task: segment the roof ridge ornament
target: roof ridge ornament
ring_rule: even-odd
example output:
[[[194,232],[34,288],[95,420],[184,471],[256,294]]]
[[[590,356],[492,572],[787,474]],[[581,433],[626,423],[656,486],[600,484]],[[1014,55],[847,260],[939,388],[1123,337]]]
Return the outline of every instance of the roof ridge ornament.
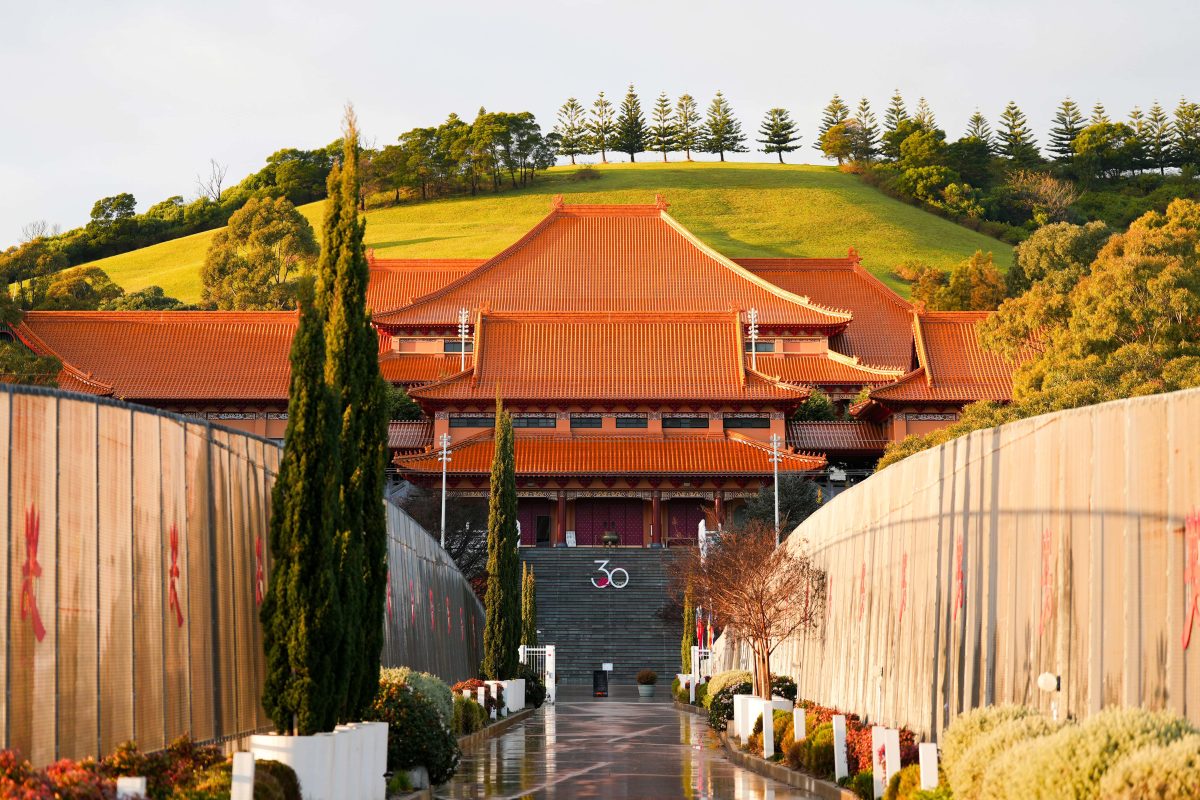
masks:
[[[664,212],[670,205],[665,199],[665,197],[660,193],[655,193],[655,202],[654,204],[657,209]]]
[[[848,259],[855,265],[861,264],[861,257],[857,251],[853,246],[848,249]]]
[[[562,193],[553,196],[551,203],[551,211],[560,211],[565,205]]]

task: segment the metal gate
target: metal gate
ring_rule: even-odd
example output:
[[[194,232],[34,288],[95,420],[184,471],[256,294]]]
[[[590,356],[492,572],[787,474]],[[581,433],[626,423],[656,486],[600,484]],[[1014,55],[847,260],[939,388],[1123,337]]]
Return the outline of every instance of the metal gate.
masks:
[[[536,646],[520,645],[519,650],[519,662],[527,665],[542,679],[547,691],[546,700],[551,704],[555,703],[556,693],[556,658],[554,645]]]

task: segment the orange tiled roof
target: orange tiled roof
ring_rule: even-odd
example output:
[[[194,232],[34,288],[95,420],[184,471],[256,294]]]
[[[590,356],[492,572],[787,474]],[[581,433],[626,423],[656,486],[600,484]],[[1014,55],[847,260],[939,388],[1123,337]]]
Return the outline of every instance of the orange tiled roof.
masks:
[[[532,314],[516,315],[482,315],[476,322],[474,353],[477,364],[451,378],[412,390],[412,398],[420,400],[495,399],[498,385],[505,400],[751,400],[803,400],[809,390],[770,379],[743,366],[740,315],[728,314],[665,315],[653,318],[629,314],[573,314],[568,317]]]
[[[181,311],[159,312],[71,312],[29,311],[14,329],[18,337],[36,353],[57,355],[65,365],[58,379],[62,388],[132,400],[287,400],[290,369],[289,352],[298,317],[295,312],[209,312]]]
[[[378,259],[371,256],[370,261],[369,280],[366,299],[368,309],[376,314],[394,310],[410,304],[414,300],[439,289],[462,277],[483,263],[484,259]]]
[[[759,373],[771,376],[792,384],[805,385],[877,385],[892,382],[902,374],[900,370],[874,367],[858,363],[853,359],[830,350],[827,354],[800,354],[784,355],[758,354],[757,365]],[[746,364],[750,365],[750,357],[746,356]]]
[[[461,359],[459,354],[396,353],[389,352],[381,354],[379,363],[381,373],[386,380],[394,384],[412,385],[428,383],[441,380],[460,372]],[[468,353],[466,361],[469,366],[472,362],[472,355]]]
[[[967,403],[979,400],[1009,401],[1012,397],[1012,373],[1017,365],[1007,361],[1001,356],[984,350],[977,340],[977,325],[992,312],[923,312],[914,315],[914,328],[919,367],[895,382],[876,389],[871,393],[871,400],[888,402],[917,401]]]
[[[426,419],[415,421],[389,421],[388,436],[389,448],[394,451],[416,451],[423,450],[432,445],[433,437],[433,425],[431,420]]]
[[[517,475],[556,475],[587,476],[681,474],[764,475],[771,473],[770,448],[730,431],[721,437],[687,436],[661,438],[644,435],[617,436],[595,435],[568,436],[528,433],[518,429],[515,433],[514,449]],[[494,448],[491,431],[452,444],[449,471],[455,474],[486,474],[490,472]],[[440,473],[441,465],[435,452],[398,457],[393,460],[402,473]],[[780,465],[780,470],[794,472],[821,469],[826,459],[815,454],[786,452]]]
[[[375,316],[379,324],[398,328],[456,324],[458,309],[486,307],[501,312],[634,312],[648,315],[671,312],[719,312],[756,307],[761,325],[787,325],[839,331],[850,319],[849,313],[819,305],[756,276],[703,244],[665,213],[661,205],[567,206],[557,204],[550,214],[513,245],[463,277],[401,309]]]
[[[786,441],[788,445],[796,449],[828,453],[833,452],[882,452],[890,440],[880,424],[871,422],[837,420],[839,421],[790,421],[787,427]]]
[[[737,263],[759,276],[795,294],[807,296],[814,302],[849,310],[854,317],[843,331],[830,338],[830,348],[847,355],[858,356],[865,363],[909,371],[914,367],[913,354],[912,306],[860,265],[856,255],[845,259],[734,259]]]

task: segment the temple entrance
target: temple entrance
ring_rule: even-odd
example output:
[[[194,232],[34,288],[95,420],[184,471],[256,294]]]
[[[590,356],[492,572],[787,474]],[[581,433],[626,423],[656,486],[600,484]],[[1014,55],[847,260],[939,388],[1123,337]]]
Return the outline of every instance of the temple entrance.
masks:
[[[668,501],[667,506],[667,521],[666,525],[668,546],[675,545],[696,545],[698,541],[698,528],[701,521],[705,519],[705,514],[702,502],[699,498],[681,498]]]
[[[644,546],[643,501],[637,498],[580,498],[575,501],[575,519],[576,541],[579,546],[599,546],[603,544],[603,537],[606,532],[617,533],[619,546]]]
[[[518,520],[520,524],[520,539],[522,547],[549,547],[551,542],[552,503],[548,500],[543,498],[518,498]]]
[[[535,545],[541,547],[547,547],[550,545],[551,533],[551,519],[549,515],[539,515],[535,517],[536,527],[536,536]]]

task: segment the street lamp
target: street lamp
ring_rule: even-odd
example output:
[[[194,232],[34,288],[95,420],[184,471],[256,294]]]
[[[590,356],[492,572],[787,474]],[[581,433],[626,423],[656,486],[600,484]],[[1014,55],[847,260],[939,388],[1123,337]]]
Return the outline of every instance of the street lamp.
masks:
[[[774,502],[774,519],[777,547],[780,542],[779,490],[778,469],[782,459],[780,448],[783,443],[782,438],[777,433],[773,433],[770,438],[770,442],[772,449],[772,454],[769,460],[773,464],[774,482],[773,488]]]
[[[449,449],[450,437],[449,433],[443,433],[439,438],[439,442],[441,449],[438,458],[442,465],[442,486],[441,509],[441,524],[440,529],[441,545],[445,550],[446,544],[446,511],[447,489],[447,465],[451,458]]]
[[[756,308],[751,307],[747,313],[748,323],[748,330],[751,347],[752,369],[757,369],[756,362],[757,346],[757,342],[759,330],[758,323],[758,313]]]
[[[460,371],[465,371],[466,341],[469,324],[469,311],[466,307],[459,309],[458,316],[458,330],[460,341]]]

